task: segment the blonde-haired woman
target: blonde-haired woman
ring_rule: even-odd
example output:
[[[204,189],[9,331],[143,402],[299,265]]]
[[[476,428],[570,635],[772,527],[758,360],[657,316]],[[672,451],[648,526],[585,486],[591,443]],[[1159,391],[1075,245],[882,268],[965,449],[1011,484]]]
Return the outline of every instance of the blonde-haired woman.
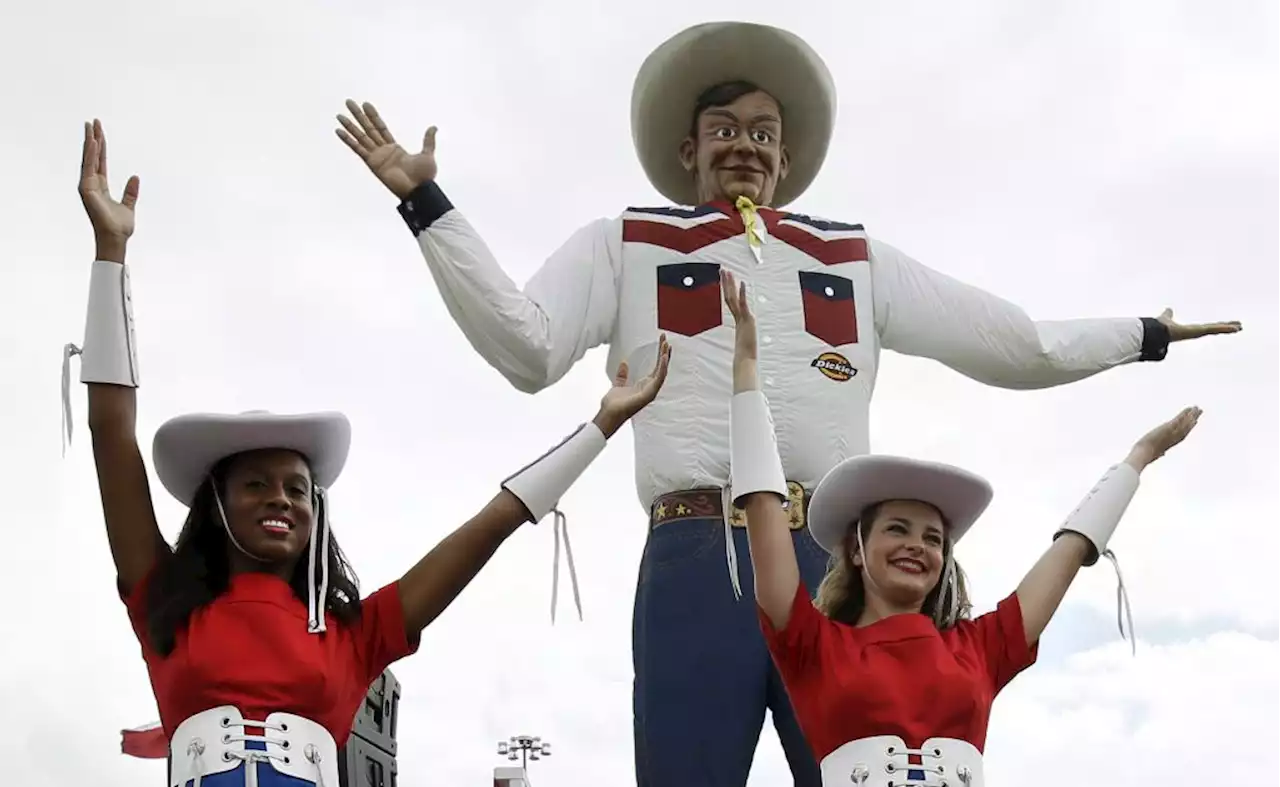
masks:
[[[997,610],[970,620],[963,576],[952,554],[955,546],[991,501],[991,486],[979,476],[949,465],[873,454],[847,459],[826,475],[811,497],[807,517],[813,538],[834,557],[813,603],[801,577],[783,503],[788,498],[768,405],[757,383],[756,330],[745,287],[723,272],[723,295],[737,325],[732,408],[732,494],[745,511],[762,630],[804,733],[821,767],[823,784],[886,787],[983,785],[982,755],[993,698],[1016,675],[1035,661],[1037,642],[1080,567],[1109,554],[1106,546],[1137,486],[1140,471],[1186,437],[1198,421],[1200,409],[1190,407],[1138,440],[1124,461],[1111,468],[1055,534],[1051,545]]]

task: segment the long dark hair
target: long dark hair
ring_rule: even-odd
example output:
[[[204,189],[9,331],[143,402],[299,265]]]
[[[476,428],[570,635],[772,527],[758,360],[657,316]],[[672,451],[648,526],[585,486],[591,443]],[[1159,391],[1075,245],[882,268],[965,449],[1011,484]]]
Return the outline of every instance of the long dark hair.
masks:
[[[852,549],[846,544],[840,553],[832,556],[827,571],[816,593],[815,606],[830,619],[850,625],[856,625],[866,606],[866,594],[861,570],[852,561]],[[948,628],[957,621],[970,618],[971,604],[968,598],[966,576],[957,561],[952,566],[955,572],[956,616],[954,621],[947,618],[951,603],[952,588],[946,580],[945,572],[924,600],[921,612],[932,619],[940,630]],[[863,512],[856,525],[865,544],[882,504],[874,504]],[[953,547],[948,528],[944,527],[943,562],[951,557]],[[856,534],[851,527],[849,538],[855,538]]]
[[[147,588],[147,632],[152,648],[165,657],[174,650],[177,632],[186,626],[193,612],[211,602],[227,590],[230,581],[229,538],[219,515],[215,495],[225,495],[227,470],[235,457],[231,456],[217,463],[197,492],[173,552],[161,557]],[[344,624],[354,623],[360,617],[360,602],[357,577],[331,534],[327,554],[329,582],[325,608]],[[293,594],[306,606],[308,590],[308,562],[305,558],[298,561],[289,580]]]

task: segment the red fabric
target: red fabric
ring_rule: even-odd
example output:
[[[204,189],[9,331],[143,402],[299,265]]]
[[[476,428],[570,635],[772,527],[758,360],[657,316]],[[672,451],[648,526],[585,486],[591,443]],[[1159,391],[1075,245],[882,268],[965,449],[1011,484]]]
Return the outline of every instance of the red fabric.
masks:
[[[860,628],[831,621],[813,606],[806,588],[800,583],[786,628],[777,632],[762,611],[758,611],[766,641],[786,687],[801,727],[818,761],[849,741],[879,735],[897,735],[913,748],[933,737],[961,739],[983,751],[993,699],[1010,680],[1035,661],[1037,647],[1027,647],[1020,606],[1015,594],[1002,600],[995,611],[940,632],[926,615],[900,614]]]
[[[307,609],[283,579],[259,572],[234,575],[227,591],[205,607],[194,612],[186,629],[178,632],[174,651],[164,658],[151,649],[146,632],[146,587],[151,575],[136,585],[124,600],[148,670],[166,742],[180,723],[197,712],[224,705],[234,705],[248,719],[261,719],[273,712],[288,712],[316,721],[329,731],[340,748],[346,741],[353,721],[374,679],[394,661],[414,652],[418,645],[407,641],[402,607],[396,582],[382,588],[363,600],[361,619],[352,626],[342,626],[331,614],[326,617],[327,633],[307,633]],[[135,744],[144,755],[154,747],[154,739],[127,735],[122,743],[127,755]]]
[[[124,754],[138,758],[157,759],[166,759],[168,755],[168,737],[160,724],[150,727],[122,730],[121,750]]]

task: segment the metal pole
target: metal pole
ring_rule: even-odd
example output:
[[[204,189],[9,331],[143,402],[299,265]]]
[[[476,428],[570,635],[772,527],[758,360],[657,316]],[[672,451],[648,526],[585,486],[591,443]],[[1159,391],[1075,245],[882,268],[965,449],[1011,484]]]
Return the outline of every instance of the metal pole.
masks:
[[[498,742],[498,754],[512,761],[521,761],[522,768],[526,768],[529,761],[535,761],[551,755],[551,747],[549,742],[545,742],[538,736],[519,735],[511,737],[508,741]]]

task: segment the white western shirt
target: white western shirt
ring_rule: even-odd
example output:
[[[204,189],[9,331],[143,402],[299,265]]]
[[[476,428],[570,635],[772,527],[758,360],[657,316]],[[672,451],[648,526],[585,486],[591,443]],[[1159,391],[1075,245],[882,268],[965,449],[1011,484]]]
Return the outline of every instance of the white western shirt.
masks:
[[[700,487],[724,487],[729,477],[729,411],[732,388],[733,321],[721,298],[718,271],[725,267],[748,284],[759,332],[761,384],[772,409],[785,476],[811,489],[840,459],[868,452],[868,419],[880,348],[934,359],[984,384],[1015,389],[1043,388],[1072,382],[1135,360],[1161,360],[1167,350],[1168,330],[1151,318],[1034,321],[1018,306],[931,269],[886,244],[868,238],[862,227],[762,208],[753,215],[725,202],[693,208],[630,208],[617,218],[595,220],[568,238],[521,290],[503,270],[482,239],[434,183],[424,183],[398,207],[414,234],[449,311],[475,349],[519,390],[533,393],[558,381],[590,348],[609,343],[608,377],[623,360],[639,375],[653,367],[659,332],[665,332],[674,349],[667,379],[657,399],[634,418],[636,487],[643,507],[664,493]],[[747,224],[754,225],[759,244],[748,242]]]

